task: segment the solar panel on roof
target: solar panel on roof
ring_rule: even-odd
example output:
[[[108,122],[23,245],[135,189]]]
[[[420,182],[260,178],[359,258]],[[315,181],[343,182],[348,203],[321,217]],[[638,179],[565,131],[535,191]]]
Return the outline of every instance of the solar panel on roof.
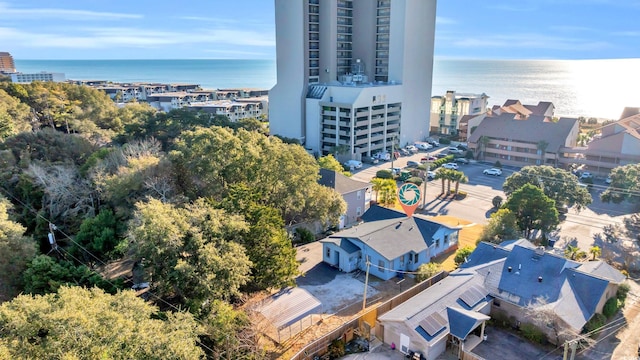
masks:
[[[463,293],[460,297],[461,300],[470,307],[472,308],[485,298],[485,295],[475,286],[473,286]]]
[[[437,313],[433,313],[421,321],[419,324],[430,336],[433,336],[445,327],[447,323],[445,319],[441,315]]]

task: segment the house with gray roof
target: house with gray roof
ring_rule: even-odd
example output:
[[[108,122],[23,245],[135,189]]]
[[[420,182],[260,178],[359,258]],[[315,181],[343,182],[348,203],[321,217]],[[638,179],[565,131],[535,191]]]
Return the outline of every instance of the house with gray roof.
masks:
[[[420,215],[408,217],[402,212],[378,206],[372,206],[362,217],[363,223],[351,228],[339,232],[321,241],[323,245],[323,261],[346,272],[350,272],[359,269],[366,271],[368,261],[370,273],[384,280],[403,275],[406,272],[415,271],[421,264],[430,262],[431,258],[446,252],[456,251],[458,244],[459,227],[451,227],[437,222]]]
[[[340,217],[339,229],[350,226],[360,221],[360,217],[368,210],[371,199],[371,184],[352,179],[336,171],[327,169],[320,169],[320,178],[318,182],[323,185],[333,189],[340,194],[341,194],[347,205],[347,212]]]
[[[506,243],[506,246],[485,243],[481,243],[460,267],[472,270],[484,278],[483,285],[494,298],[492,313],[501,312],[516,321],[515,326],[522,322],[531,322],[528,310],[543,309],[552,313],[558,320],[555,327],[564,329],[577,334],[581,332],[585,324],[597,313],[601,313],[607,300],[615,296],[619,286],[625,279],[624,275],[603,261],[593,261],[584,263],[573,261],[557,255],[545,252],[543,248],[536,248],[523,244]],[[550,341],[555,342],[559,341],[552,332],[558,329],[547,328],[540,329],[546,331]]]
[[[395,344],[400,351],[406,354],[410,351],[418,352],[428,359],[435,359],[446,350],[447,346],[455,346],[460,358],[463,351],[470,351],[481,342],[484,336],[485,322],[490,319],[489,315],[491,308],[491,298],[488,291],[483,287],[483,278],[471,270],[460,269],[453,272],[446,278],[428,288],[399,306],[382,315],[377,319],[384,330],[384,342],[388,344]]]

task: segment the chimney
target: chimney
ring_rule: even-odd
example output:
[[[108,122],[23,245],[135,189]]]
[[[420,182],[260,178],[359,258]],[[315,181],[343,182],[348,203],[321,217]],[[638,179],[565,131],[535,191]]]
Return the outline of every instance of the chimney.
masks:
[[[543,279],[542,276],[539,276],[538,278],[538,282],[541,283]]]
[[[512,272],[512,268],[510,265],[508,268],[508,272],[511,273]]]

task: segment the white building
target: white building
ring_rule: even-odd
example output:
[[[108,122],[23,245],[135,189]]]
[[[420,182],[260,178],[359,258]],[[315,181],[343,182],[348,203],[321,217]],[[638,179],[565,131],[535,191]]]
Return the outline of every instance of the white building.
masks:
[[[488,97],[485,93],[479,94],[456,93],[455,91],[449,91],[443,96],[433,96],[431,99],[431,114],[430,118],[431,132],[438,134],[457,134],[460,129],[460,121],[463,116],[468,115],[479,115],[485,113],[488,108]]]
[[[394,137],[400,146],[429,137],[429,99],[431,94],[436,5],[436,0],[275,0],[277,68],[277,83],[270,92],[270,127],[273,134],[299,139],[313,152],[324,154],[339,146],[349,148],[349,157],[356,159],[382,149],[390,149]]]
[[[65,73],[56,73],[46,72],[42,72],[29,74],[19,73],[14,73],[10,74],[13,83],[30,83],[35,81],[50,82],[65,82]]]

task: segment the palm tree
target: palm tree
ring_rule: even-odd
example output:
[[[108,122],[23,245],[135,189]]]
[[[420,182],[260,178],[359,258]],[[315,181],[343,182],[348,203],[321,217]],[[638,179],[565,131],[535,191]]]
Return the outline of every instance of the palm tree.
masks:
[[[382,191],[383,188],[385,183],[384,180],[386,179],[378,178],[373,178],[371,181],[373,185],[372,188],[373,192],[374,190],[376,194],[376,204],[378,201],[378,195],[380,191]]]
[[[464,175],[464,173],[460,171],[453,171],[452,174],[452,180],[455,181],[455,194],[457,197],[459,190],[459,184],[462,183],[467,183],[468,181],[468,177]]]
[[[478,147],[479,153],[477,156],[478,160],[480,157],[479,155],[482,154],[482,158],[484,159],[485,155],[485,151],[487,146],[490,141],[490,138],[487,136],[483,135],[479,137],[478,142]]]
[[[436,172],[436,174],[434,178],[434,180],[436,180],[440,179],[442,182],[442,186],[441,195],[445,193],[445,189],[446,173],[446,169],[442,168],[439,168]]]
[[[545,160],[546,150],[549,145],[548,141],[542,140],[537,143],[537,148],[540,153],[540,165],[544,165],[545,164]]]
[[[594,246],[590,248],[589,253],[593,256],[592,260],[594,260],[601,255],[601,250],[599,246]]]

